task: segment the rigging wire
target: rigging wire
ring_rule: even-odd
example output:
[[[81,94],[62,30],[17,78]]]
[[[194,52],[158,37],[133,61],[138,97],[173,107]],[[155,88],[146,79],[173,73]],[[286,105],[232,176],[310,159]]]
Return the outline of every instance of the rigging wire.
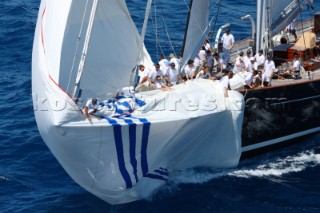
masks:
[[[301,29],[303,39],[304,43],[305,49],[308,48],[306,46],[306,42],[304,32],[303,33],[304,27],[303,25],[302,14],[301,15],[302,11],[300,0],[296,1],[298,2],[299,12],[300,19],[301,25],[302,26]]]
[[[166,22],[164,16],[163,9],[164,8],[160,7],[160,12],[163,23],[164,29],[168,38],[169,44],[175,56],[176,55],[175,48],[174,50],[173,44],[170,37],[167,27]],[[160,5],[159,0],[158,0],[158,4]]]
[[[160,43],[158,31],[158,27],[157,14],[157,5],[155,0],[154,3],[154,20],[152,16],[151,15],[152,20],[155,33],[156,41],[157,57],[158,61],[159,59],[159,48],[162,55],[163,54],[164,54],[162,47]]]
[[[217,13],[215,21],[213,27],[212,26],[213,34],[214,34],[216,26],[220,11],[221,5],[221,1],[223,0],[218,0],[216,4],[217,5],[218,5]]]
[[[89,0],[87,0],[85,6],[85,8],[82,19],[80,29],[77,40],[77,44],[74,55],[72,65],[70,72],[68,83],[66,91],[68,92],[71,81],[71,79],[74,69],[76,58],[80,59],[79,58],[77,55],[78,50],[80,45],[81,36],[83,29],[85,17],[87,12],[88,4]]]

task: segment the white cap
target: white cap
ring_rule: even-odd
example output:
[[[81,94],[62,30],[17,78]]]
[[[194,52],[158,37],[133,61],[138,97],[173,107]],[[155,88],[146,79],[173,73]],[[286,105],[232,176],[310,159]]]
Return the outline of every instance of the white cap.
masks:
[[[250,60],[253,61],[256,59],[254,57],[250,57]]]

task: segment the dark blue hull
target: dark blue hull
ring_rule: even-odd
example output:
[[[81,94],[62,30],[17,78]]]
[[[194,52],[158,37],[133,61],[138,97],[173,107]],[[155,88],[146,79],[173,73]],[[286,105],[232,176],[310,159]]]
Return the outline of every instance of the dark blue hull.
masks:
[[[283,86],[278,86],[267,88],[244,91],[240,91],[244,96],[246,102],[242,135],[242,143],[243,151],[246,152],[265,148],[286,141],[309,134],[316,132],[320,130],[320,79]]]

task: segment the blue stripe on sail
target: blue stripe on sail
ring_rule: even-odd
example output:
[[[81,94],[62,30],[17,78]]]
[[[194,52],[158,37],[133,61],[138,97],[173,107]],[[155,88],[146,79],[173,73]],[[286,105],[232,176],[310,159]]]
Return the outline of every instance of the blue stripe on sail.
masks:
[[[146,119],[139,119],[139,121],[143,123],[142,143],[141,148],[141,165],[143,176],[144,176],[148,173],[148,169],[147,152],[148,141],[150,129],[151,123]]]
[[[151,174],[147,174],[143,177],[147,177],[152,179],[156,179],[160,180],[167,181],[167,178],[165,178],[160,175]]]
[[[127,102],[122,102],[118,101],[117,104],[117,105],[126,107],[127,109],[131,109],[131,107],[129,103]]]
[[[167,169],[162,167],[159,167],[160,171],[161,170],[167,171]]]
[[[143,100],[136,98],[135,101],[139,107],[141,107],[145,105],[146,105],[146,101],[145,103]]]
[[[155,170],[153,171],[161,175],[168,176],[168,172],[157,169],[158,170]]]
[[[122,138],[121,125],[117,123],[117,121],[113,119],[107,118],[105,119],[113,126],[115,143],[116,147],[118,163],[120,172],[126,184],[127,189],[132,187],[132,182],[129,174],[127,170],[126,169],[125,164]]]
[[[133,168],[133,170],[136,182],[138,182],[137,169],[136,151],[136,128],[137,124],[135,124],[132,120],[124,119],[125,123],[127,123],[129,126],[129,131],[130,149],[130,161]]]

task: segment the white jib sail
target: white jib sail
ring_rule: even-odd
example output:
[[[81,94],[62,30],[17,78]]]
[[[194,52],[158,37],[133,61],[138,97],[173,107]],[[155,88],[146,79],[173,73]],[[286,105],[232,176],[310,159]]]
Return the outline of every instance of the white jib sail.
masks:
[[[203,38],[203,33],[206,29],[208,25],[209,19],[209,15],[210,1],[208,0],[194,0],[190,9],[190,16],[186,36],[185,40],[186,39],[184,48],[183,53],[183,57],[181,63],[183,65],[185,64],[188,59],[194,59],[195,55],[194,53],[198,53],[194,51],[196,48],[200,48],[198,45],[201,40],[205,38]]]

